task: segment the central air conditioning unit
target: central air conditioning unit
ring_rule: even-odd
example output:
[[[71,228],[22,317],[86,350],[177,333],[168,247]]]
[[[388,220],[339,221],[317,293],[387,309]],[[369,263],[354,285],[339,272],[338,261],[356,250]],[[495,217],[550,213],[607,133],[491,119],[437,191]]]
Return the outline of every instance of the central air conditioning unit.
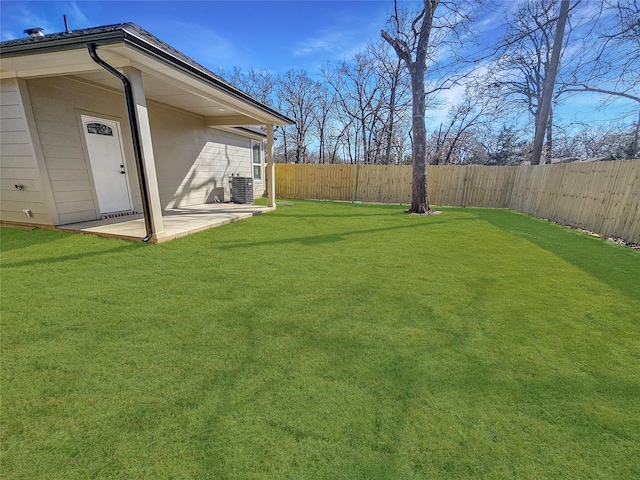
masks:
[[[242,204],[249,204],[253,203],[254,196],[253,193],[253,178],[249,177],[238,177],[232,177],[231,190],[231,199],[233,203]]]

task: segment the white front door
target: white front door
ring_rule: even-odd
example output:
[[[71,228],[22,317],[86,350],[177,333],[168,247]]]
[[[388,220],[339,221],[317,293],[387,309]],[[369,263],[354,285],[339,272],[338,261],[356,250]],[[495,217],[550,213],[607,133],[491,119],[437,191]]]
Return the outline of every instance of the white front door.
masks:
[[[120,135],[119,122],[91,117],[82,115],[83,126],[100,212],[103,214],[131,210],[131,205],[123,151]]]

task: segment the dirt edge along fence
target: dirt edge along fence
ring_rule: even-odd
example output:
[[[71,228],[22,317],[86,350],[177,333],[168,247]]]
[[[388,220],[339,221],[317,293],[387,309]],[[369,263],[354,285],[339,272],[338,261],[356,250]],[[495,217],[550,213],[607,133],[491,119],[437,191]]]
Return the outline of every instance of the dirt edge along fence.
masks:
[[[609,161],[509,167],[469,166],[428,166],[429,199],[433,205],[508,208],[567,225],[592,231],[602,235],[618,237],[628,242],[640,243],[640,160]],[[276,164],[276,191],[279,198],[374,202],[375,203],[409,204],[411,189],[411,166],[381,165],[344,165]]]

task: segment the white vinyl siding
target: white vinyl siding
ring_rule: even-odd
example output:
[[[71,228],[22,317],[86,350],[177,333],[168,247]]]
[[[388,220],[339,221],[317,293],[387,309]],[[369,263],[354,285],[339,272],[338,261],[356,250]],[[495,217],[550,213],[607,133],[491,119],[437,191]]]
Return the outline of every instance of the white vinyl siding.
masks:
[[[230,201],[229,179],[231,175],[252,176],[251,141],[246,137],[228,132],[207,127],[203,117],[155,104],[150,104],[149,109],[152,137],[162,208],[169,208],[215,202],[214,197],[218,197],[220,201]]]
[[[1,206],[0,217],[3,221],[42,224],[52,224],[51,217],[47,204],[40,171],[20,90],[18,80],[12,79],[7,79],[0,82],[0,202]],[[33,214],[28,218],[22,210],[29,209]],[[23,185],[23,190],[17,190],[16,185]]]
[[[108,91],[65,78],[54,77],[27,81],[28,86],[45,162],[59,218],[59,225],[95,219],[99,217],[89,162],[84,148],[82,127],[80,123],[80,112],[94,112],[126,122],[127,117],[123,94]],[[131,168],[128,168],[131,184],[136,186],[134,196],[134,209],[141,211],[135,166],[131,162]],[[133,158],[132,150],[128,150],[128,157]]]

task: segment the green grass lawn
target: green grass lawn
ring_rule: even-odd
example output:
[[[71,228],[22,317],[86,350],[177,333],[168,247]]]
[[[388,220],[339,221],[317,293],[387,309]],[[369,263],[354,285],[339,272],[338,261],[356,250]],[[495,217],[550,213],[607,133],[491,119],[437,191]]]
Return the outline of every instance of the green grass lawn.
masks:
[[[543,221],[505,210],[445,208],[439,217],[406,216],[401,207],[296,201],[274,212],[158,245],[41,230],[1,230],[1,414],[2,479],[172,478],[177,479],[290,478],[294,479],[533,478],[640,479],[640,253]]]

